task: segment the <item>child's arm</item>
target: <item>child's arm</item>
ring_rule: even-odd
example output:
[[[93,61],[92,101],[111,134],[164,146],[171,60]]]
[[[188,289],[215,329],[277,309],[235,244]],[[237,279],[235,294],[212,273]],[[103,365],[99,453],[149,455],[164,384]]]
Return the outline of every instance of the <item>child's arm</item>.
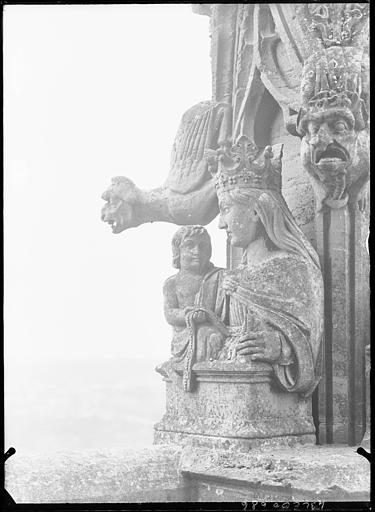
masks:
[[[167,279],[163,286],[164,304],[164,311],[165,317],[168,323],[174,326],[186,326],[185,315],[184,309],[180,309],[175,289],[175,276],[170,277],[172,278]]]

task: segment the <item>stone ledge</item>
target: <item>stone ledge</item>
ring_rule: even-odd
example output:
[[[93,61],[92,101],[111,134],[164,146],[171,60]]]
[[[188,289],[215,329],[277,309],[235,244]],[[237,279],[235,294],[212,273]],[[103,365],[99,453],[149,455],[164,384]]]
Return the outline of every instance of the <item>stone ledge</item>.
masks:
[[[163,501],[185,501],[184,482],[178,469],[182,449],[177,446],[151,446],[141,450],[123,449],[89,450],[40,454],[25,454],[17,453],[5,463],[5,487],[17,503],[83,503]]]
[[[252,450],[246,453],[198,448],[183,448],[173,445],[160,445],[138,450],[125,449],[95,450],[28,455],[16,454],[6,462],[5,487],[17,503],[106,503],[167,502],[210,502],[280,501],[369,501],[370,465],[366,459],[358,455],[355,449],[342,446],[306,446],[292,449],[264,450]]]
[[[255,450],[245,453],[206,450],[202,449],[183,449],[180,468],[186,478],[190,481],[195,494],[195,501],[250,501],[256,499],[272,500],[307,501],[368,501],[370,497],[370,463],[364,458],[357,454],[355,448],[340,446],[306,446],[287,450],[263,451]]]

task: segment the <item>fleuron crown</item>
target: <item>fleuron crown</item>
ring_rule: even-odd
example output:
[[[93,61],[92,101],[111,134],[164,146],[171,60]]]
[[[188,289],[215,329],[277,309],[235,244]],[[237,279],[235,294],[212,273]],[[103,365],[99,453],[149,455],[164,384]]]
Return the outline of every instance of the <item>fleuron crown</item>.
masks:
[[[283,144],[278,144],[274,146],[268,146],[262,151],[246,136],[242,134],[232,146],[229,142],[224,142],[218,150],[206,150],[206,156],[211,174],[215,177],[215,184],[217,193],[228,191],[237,188],[249,188],[273,190],[281,193],[282,178],[281,180],[282,162],[281,164]]]

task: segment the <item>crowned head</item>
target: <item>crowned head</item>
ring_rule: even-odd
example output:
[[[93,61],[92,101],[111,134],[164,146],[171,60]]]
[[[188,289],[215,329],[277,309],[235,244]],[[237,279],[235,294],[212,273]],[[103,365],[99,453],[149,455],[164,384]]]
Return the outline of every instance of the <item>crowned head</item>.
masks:
[[[358,132],[366,127],[368,115],[369,83],[369,60],[368,56],[369,36],[369,5],[365,3],[337,3],[318,4],[310,3],[296,5],[294,11],[297,19],[304,34],[305,47],[302,52],[304,56],[301,85],[301,112],[288,122],[288,130],[294,135],[303,136],[306,131],[306,125],[311,117],[316,117],[328,110],[337,110],[339,115],[341,111],[354,118],[355,128]]]
[[[221,145],[219,150],[206,152],[210,171],[214,177],[216,190],[219,199],[220,215],[219,227],[226,230],[232,245],[245,248],[253,241],[261,237],[267,238],[263,225],[261,212],[267,204],[269,209],[277,207],[278,199],[282,200],[281,191],[282,150],[284,145],[268,146],[261,151],[247,136],[242,135],[232,144],[227,141]]]
[[[206,153],[210,172],[214,177],[216,190],[218,195],[236,189],[245,189],[272,190],[280,193],[282,182],[281,174],[282,166],[281,160],[282,156],[283,145],[267,146],[264,150],[260,150],[253,141],[243,134],[232,144],[227,141],[223,143],[219,149],[215,151],[209,149]]]
[[[302,72],[301,93],[301,109],[296,120],[296,132],[301,138],[301,149],[300,153],[303,165],[312,178],[312,182],[316,193],[316,204],[318,211],[324,203],[333,208],[340,208],[346,205],[348,200],[355,201],[361,193],[369,175],[368,145],[369,68],[368,55],[363,48],[340,46],[331,46],[315,53],[306,61]]]
[[[333,46],[315,53],[306,60],[302,71],[301,94],[302,111],[300,117],[300,121],[308,114],[312,115],[334,109],[350,112],[354,119],[357,129],[363,129],[366,125],[368,118],[367,109],[369,97],[369,73],[368,54],[360,48]],[[298,122],[297,130],[303,131],[303,127]]]

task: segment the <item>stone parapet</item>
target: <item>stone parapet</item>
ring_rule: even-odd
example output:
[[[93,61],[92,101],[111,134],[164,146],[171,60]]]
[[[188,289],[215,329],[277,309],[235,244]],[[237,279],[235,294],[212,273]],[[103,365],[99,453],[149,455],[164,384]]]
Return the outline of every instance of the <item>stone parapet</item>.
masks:
[[[305,446],[292,449],[282,449],[274,451],[255,450],[245,453],[196,449],[184,449],[180,467],[183,474],[190,482],[192,501],[205,502],[227,502],[276,501],[293,502],[304,501],[321,503],[329,501],[370,501],[370,464],[366,459],[357,454],[354,449],[342,446]]]
[[[28,503],[106,503],[186,501],[185,483],[178,469],[181,453],[181,448],[174,446],[150,446],[140,450],[124,449],[88,450],[39,454],[23,454],[18,452],[5,464],[5,487],[17,504]]]
[[[307,446],[284,449],[251,450],[246,453],[230,450],[191,448],[182,449],[177,446],[151,446],[140,450],[123,449],[119,450],[89,450],[78,452],[62,452],[54,454],[24,455],[18,453],[6,462],[5,487],[17,504],[30,503],[125,503],[152,502],[198,502],[305,501],[319,503],[330,501],[347,501],[360,502],[369,500],[370,480],[370,464],[352,448],[341,446]]]

